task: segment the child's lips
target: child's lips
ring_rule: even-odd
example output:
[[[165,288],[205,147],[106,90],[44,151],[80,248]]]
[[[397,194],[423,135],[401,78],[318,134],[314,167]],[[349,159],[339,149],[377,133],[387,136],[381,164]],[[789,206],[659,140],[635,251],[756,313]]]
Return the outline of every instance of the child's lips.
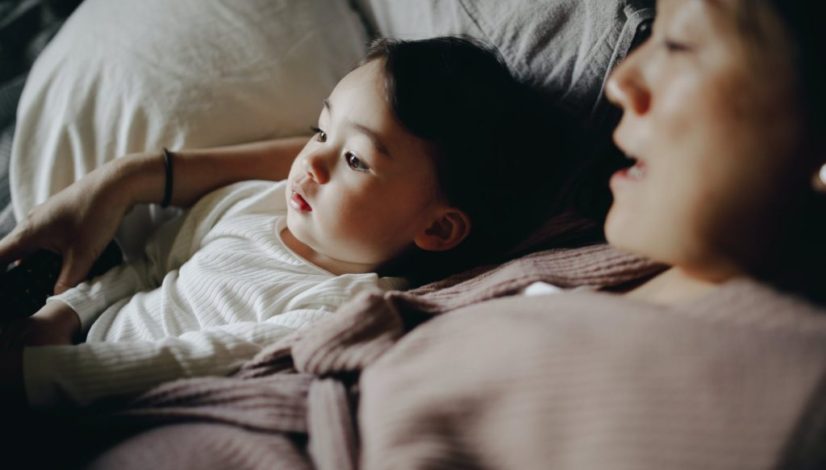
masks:
[[[299,193],[294,190],[291,190],[290,205],[295,209],[302,212],[311,212],[312,208],[306,200]]]

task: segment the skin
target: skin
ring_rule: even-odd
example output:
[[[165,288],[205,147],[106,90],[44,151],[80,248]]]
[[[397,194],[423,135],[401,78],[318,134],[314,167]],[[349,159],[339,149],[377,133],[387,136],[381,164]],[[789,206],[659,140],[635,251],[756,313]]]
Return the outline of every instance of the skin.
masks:
[[[356,69],[342,79],[325,102],[314,137],[307,143],[293,163],[289,176],[287,228],[282,236],[288,246],[315,264],[335,273],[374,271],[380,265],[392,259],[413,244],[425,250],[441,251],[453,248],[465,238],[471,228],[469,218],[461,211],[447,204],[439,191],[435,166],[427,143],[406,131],[396,119],[385,97],[382,61],[374,60]]]
[[[46,249],[62,255],[63,261],[55,289],[55,293],[60,293],[82,281],[100,253],[113,237],[124,216],[134,205],[142,203],[160,203],[165,183],[165,170],[162,157],[159,153],[135,153],[118,158],[96,169],[36,207],[0,243],[0,262],[6,264],[22,258],[38,249]],[[175,150],[173,206],[188,207],[210,191],[235,182],[252,179],[282,180],[287,176],[291,163],[307,141],[307,137],[293,137],[267,141],[205,149]]]
[[[77,342],[81,324],[79,318],[72,309],[60,302],[53,302],[48,304],[31,317],[19,319],[3,325],[0,334],[0,409],[16,410],[25,409],[27,405],[23,381],[22,366],[23,347],[32,346],[71,344]]]
[[[755,61],[752,42],[745,41],[735,15],[737,1],[660,0],[652,38],[627,58],[613,73],[607,85],[608,98],[623,110],[623,117],[613,137],[620,148],[637,162],[634,169],[616,173],[610,183],[615,199],[604,228],[610,244],[674,266],[671,270],[629,294],[663,304],[693,298],[732,278],[748,274],[753,266],[774,255],[774,245],[785,222],[801,215],[793,211],[796,188],[805,187],[812,174],[808,157],[801,156],[802,126],[800,110],[795,107],[794,79],[784,32],[770,15],[763,14],[761,27],[775,46],[761,51],[761,61]]]
[[[384,94],[382,62],[372,60],[344,77],[325,102],[315,135],[305,144],[291,164],[288,176],[290,190],[286,194],[288,208],[287,227],[279,234],[289,247],[312,263],[336,274],[373,271],[411,245],[434,251],[448,250],[459,244],[470,231],[470,220],[463,212],[447,204],[438,189],[435,165],[430,157],[428,144],[405,130],[394,117]],[[76,312],[62,302],[51,302],[32,316],[4,326],[0,341],[0,406],[26,407],[22,376],[22,350],[27,346],[74,344],[79,341],[81,323]],[[140,183],[158,184],[156,162],[149,166],[143,154],[128,159],[126,169],[108,166],[58,195],[57,202],[71,206],[73,202],[87,201],[92,213],[98,196],[115,187],[111,181],[127,181],[126,196],[118,196],[107,210],[120,212],[141,198],[146,185]],[[254,166],[261,166],[262,157],[275,151],[279,156],[296,147],[294,140],[246,146],[240,153]],[[175,202],[186,202],[203,187],[213,185],[218,178],[208,176],[196,184],[188,182],[176,193]],[[185,154],[184,164],[213,159],[216,153],[202,152]],[[55,202],[51,201],[33,213],[34,217],[55,216]],[[24,249],[13,241],[25,239],[26,230],[6,240],[6,252]],[[283,174],[280,158],[265,165],[267,174]],[[133,168],[126,178],[111,172],[126,171]],[[225,161],[226,150],[220,150],[218,161]]]

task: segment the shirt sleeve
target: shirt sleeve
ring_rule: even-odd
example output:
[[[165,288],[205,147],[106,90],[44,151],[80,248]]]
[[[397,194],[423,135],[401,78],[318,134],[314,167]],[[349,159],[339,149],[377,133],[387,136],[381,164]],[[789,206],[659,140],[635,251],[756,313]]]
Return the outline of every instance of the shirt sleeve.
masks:
[[[104,342],[65,346],[28,347],[24,349],[23,360],[24,381],[28,400],[33,408],[45,409],[63,405],[84,406],[106,397],[122,397],[140,393],[164,382],[182,378],[213,375],[224,376],[232,373],[266,346],[305,326],[314,323],[331,312],[317,309],[289,311],[262,322],[236,323],[192,332],[158,341],[109,343]]]
[[[79,315],[83,334],[87,333],[92,324],[106,308],[139,292],[146,291],[159,287],[167,273],[181,267],[200,247],[202,241],[218,221],[229,212],[236,210],[238,206],[251,192],[241,185],[230,185],[214,191],[201,199],[190,209],[180,216],[161,225],[148,241],[142,258],[117,266],[104,274],[55,296],[49,297],[46,302],[60,301],[72,308]]]
[[[82,332],[85,334],[94,322],[104,310],[115,303],[136,293],[158,287],[167,271],[168,261],[171,256],[174,242],[185,225],[186,215],[163,224],[149,240],[143,257],[114,267],[102,275],[68,290],[61,294],[49,297],[46,302],[60,301],[66,304],[76,312],[80,319]]]

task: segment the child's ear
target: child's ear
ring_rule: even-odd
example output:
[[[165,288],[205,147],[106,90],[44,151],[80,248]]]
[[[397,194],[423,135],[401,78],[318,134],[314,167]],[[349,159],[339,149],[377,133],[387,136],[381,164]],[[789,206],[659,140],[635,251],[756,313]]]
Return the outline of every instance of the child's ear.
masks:
[[[469,217],[463,211],[453,208],[446,208],[439,215],[426,229],[417,234],[413,241],[421,249],[427,251],[444,251],[449,250],[457,246],[469,235],[471,228],[471,222]]]

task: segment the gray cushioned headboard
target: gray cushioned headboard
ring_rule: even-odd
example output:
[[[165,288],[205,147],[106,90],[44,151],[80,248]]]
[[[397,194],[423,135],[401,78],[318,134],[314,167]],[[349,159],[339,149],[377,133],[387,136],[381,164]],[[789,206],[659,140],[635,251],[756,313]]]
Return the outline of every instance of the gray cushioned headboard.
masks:
[[[588,129],[587,139],[582,140],[578,153],[582,159],[582,169],[569,195],[582,213],[601,218],[610,203],[611,196],[607,189],[607,179],[623,161],[611,141],[611,134],[621,113],[603,98],[603,88],[609,72],[637,44],[646,37],[654,15],[655,0],[351,0],[360,11],[373,35],[409,39],[458,34],[476,37],[496,47],[516,75],[537,87],[567,107]]]
[[[353,0],[374,35],[410,39],[459,34],[474,36],[496,46],[517,75],[559,97],[579,116],[592,121],[599,118],[603,84],[608,71],[627,54],[640,27],[653,18],[655,0]]]

